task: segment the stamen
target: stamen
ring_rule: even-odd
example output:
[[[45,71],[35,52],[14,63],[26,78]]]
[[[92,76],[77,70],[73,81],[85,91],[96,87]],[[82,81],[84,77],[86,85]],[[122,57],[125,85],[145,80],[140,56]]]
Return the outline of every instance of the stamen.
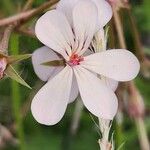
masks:
[[[78,54],[74,54],[74,52],[71,56],[69,61],[67,62],[69,66],[70,65],[72,67],[78,65],[80,65],[80,62],[84,60],[85,59],[81,56],[78,56]]]

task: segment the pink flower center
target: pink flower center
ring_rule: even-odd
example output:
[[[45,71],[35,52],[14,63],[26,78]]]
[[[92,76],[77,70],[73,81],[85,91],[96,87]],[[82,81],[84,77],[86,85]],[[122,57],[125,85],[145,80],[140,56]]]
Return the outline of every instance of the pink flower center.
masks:
[[[7,63],[7,61],[5,57],[1,58],[0,59],[0,79],[3,78],[5,69],[6,69]]]
[[[84,58],[80,56],[77,55],[79,54],[72,54],[69,61],[66,63],[72,67],[78,65],[80,65],[80,62],[84,60]]]

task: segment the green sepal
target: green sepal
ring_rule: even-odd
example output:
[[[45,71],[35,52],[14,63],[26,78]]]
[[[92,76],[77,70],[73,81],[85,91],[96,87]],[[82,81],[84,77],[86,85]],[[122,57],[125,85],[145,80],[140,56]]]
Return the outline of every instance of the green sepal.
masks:
[[[33,55],[30,54],[26,54],[22,55],[14,55],[8,56],[8,64],[16,63],[29,58]]]
[[[110,27],[111,26],[106,26],[105,29],[105,36],[106,42],[108,39],[108,34]]]
[[[65,66],[65,61],[63,60],[52,60],[54,61],[50,61],[42,63],[41,65],[48,66]]]
[[[24,86],[25,86],[30,89],[32,89],[20,76],[14,68],[10,65],[9,65],[5,71],[6,76],[7,76],[16,81]]]

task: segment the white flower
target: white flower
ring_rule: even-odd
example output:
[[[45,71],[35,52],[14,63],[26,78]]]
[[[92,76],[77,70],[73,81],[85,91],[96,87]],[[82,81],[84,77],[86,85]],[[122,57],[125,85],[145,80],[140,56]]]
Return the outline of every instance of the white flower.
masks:
[[[40,78],[45,81],[49,80],[39,91],[35,96],[32,102],[31,107],[32,113],[34,117],[39,123],[47,125],[53,125],[59,122],[63,116],[66,110],[67,106],[69,102],[74,100],[78,93],[78,88],[80,93],[81,97],[86,108],[92,113],[98,117],[112,120],[117,111],[118,104],[116,96],[111,88],[110,88],[101,80],[96,76],[99,74],[112,79],[119,81],[126,81],[131,80],[136,77],[139,71],[139,63],[136,57],[129,51],[120,49],[116,50],[110,50],[85,56],[85,53],[88,52],[88,48],[92,40],[94,35],[98,28],[98,18],[99,14],[96,6],[91,0],[79,0],[75,5],[72,11],[72,15],[67,18],[62,12],[58,10],[54,10],[50,11],[45,14],[38,20],[35,28],[36,34],[38,38],[41,42],[47,46],[39,49],[33,54],[33,63],[35,71]],[[65,61],[66,65],[65,67],[58,67],[60,68],[42,66],[41,63],[49,61],[58,59],[62,59],[58,54],[62,56]],[[106,9],[102,14],[108,14]],[[70,19],[68,23],[69,17]],[[100,26],[101,28],[104,26]]]

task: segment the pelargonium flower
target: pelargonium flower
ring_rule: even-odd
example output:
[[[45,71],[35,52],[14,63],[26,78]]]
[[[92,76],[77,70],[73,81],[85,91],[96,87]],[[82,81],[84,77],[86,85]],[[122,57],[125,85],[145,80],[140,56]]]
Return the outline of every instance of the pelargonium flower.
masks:
[[[80,94],[83,102],[85,106],[91,113],[100,118],[108,119],[112,120],[117,111],[118,104],[116,95],[115,95],[113,90],[97,77],[97,74],[113,79],[117,81],[126,81],[131,80],[136,77],[139,71],[139,63],[136,57],[130,52],[126,50],[121,49],[117,49],[105,51],[98,53],[91,54],[87,56],[88,49],[94,35],[97,31],[100,24],[101,24],[100,28],[103,28],[104,23],[98,21],[99,13],[98,8],[95,3],[91,0],[81,0],[77,1],[71,11],[72,15],[68,16],[58,9],[56,10],[49,11],[42,16],[36,23],[35,31],[38,38],[46,47],[39,48],[33,55],[32,60],[35,71],[40,78],[48,82],[40,89],[33,99],[31,106],[31,110],[34,117],[39,123],[47,125],[53,125],[59,122],[63,116],[66,110],[68,103],[75,99],[71,99],[77,95],[79,89]],[[55,67],[43,66],[42,63],[54,60],[61,60],[65,61],[65,66]],[[107,9],[102,14],[108,14]]]

